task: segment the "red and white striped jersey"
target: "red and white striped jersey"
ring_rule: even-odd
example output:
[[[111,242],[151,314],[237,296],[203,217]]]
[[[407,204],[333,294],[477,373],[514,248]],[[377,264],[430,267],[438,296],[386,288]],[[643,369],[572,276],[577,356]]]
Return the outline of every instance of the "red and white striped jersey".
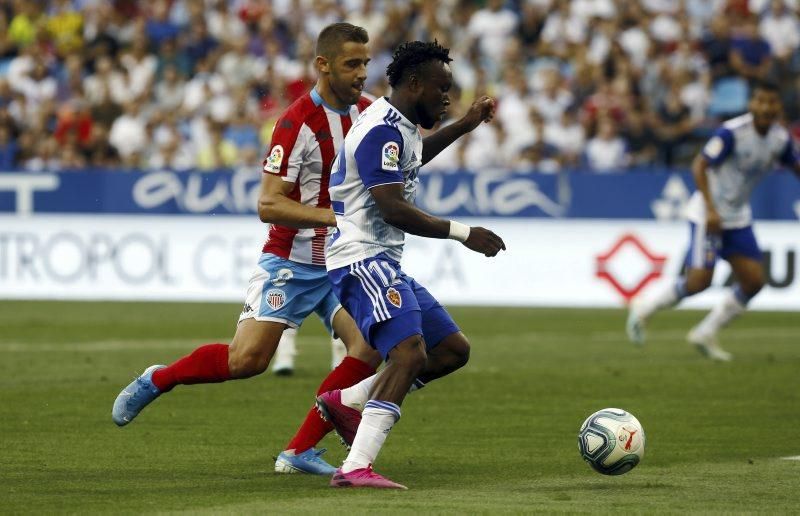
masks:
[[[305,205],[327,208],[331,207],[328,188],[331,166],[345,136],[361,111],[372,102],[363,96],[357,104],[344,111],[337,110],[326,104],[315,88],[292,103],[275,125],[269,152],[263,162],[263,172],[278,175],[285,181],[294,183],[294,188],[288,197]],[[263,252],[304,264],[325,265],[325,250],[330,228],[295,229],[271,223]]]

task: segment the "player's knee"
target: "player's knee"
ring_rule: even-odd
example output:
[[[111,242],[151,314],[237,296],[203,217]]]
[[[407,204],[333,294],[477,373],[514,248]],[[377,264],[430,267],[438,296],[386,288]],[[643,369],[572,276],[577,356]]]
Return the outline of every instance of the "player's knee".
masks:
[[[391,360],[396,366],[408,371],[412,378],[417,376],[422,373],[427,362],[427,356],[425,350],[424,343],[418,335],[412,340],[407,341],[398,346],[391,355]]]
[[[741,288],[743,293],[749,298],[751,298],[758,294],[765,285],[764,277],[755,277],[745,282],[740,282]]]
[[[691,277],[687,279],[686,288],[687,294],[690,295],[696,294],[705,290],[710,287],[712,279],[712,275],[703,275],[699,276]]]
[[[231,350],[229,354],[228,364],[229,368],[229,373],[232,378],[248,378],[263,373],[267,368],[270,358],[262,354],[251,352],[235,350]]]
[[[467,364],[469,360],[471,348],[469,342],[463,335],[459,335],[459,337],[451,348],[451,353],[454,358],[454,364],[456,368],[460,368]]]

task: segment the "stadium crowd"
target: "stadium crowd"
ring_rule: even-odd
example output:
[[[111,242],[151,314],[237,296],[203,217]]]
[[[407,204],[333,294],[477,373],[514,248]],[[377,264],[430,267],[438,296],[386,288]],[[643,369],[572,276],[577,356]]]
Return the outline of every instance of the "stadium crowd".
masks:
[[[788,121],[800,119],[800,33],[798,0],[449,0],[435,1],[351,0],[48,0],[0,0],[0,170],[52,171],[91,168],[201,170],[258,166],[279,112],[314,84],[314,40],[323,26],[342,19],[368,29],[372,56],[366,90],[375,97],[389,92],[384,73],[393,49],[406,39],[438,40],[452,49],[454,82],[450,117],[457,118],[476,96],[487,93],[498,98],[497,116],[426,166],[438,170],[499,168],[551,172],[576,168],[600,173],[644,166],[683,166],[720,119],[745,111],[750,82],[767,77],[781,83]]]

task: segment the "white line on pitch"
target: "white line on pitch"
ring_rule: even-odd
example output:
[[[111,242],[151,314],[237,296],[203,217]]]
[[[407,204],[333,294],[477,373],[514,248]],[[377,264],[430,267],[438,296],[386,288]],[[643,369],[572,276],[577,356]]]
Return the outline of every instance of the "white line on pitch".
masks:
[[[782,460],[789,460],[796,461],[800,461],[800,455],[796,456],[781,457]]]

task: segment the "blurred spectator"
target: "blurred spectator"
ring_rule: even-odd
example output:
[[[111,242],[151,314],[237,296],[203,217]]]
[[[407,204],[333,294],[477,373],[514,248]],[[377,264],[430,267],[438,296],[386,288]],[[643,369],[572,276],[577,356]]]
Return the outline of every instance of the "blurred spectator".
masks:
[[[693,127],[690,111],[681,101],[678,86],[676,83],[664,100],[658,107],[654,115],[652,126],[658,141],[659,152],[661,153],[661,161],[668,166],[674,165],[678,147],[686,140]]]
[[[759,27],[759,32],[769,45],[774,57],[785,66],[794,53],[800,46],[800,30],[798,17],[786,7],[784,0],[772,0],[768,11],[761,20]]]
[[[752,80],[764,79],[769,72],[772,62],[772,53],[769,43],[759,35],[757,18],[750,16],[745,19],[740,28],[738,34],[733,37],[731,44],[730,62],[733,70],[743,77]]]
[[[509,38],[516,30],[519,21],[517,15],[512,11],[504,7],[504,0],[488,0],[485,8],[475,11],[469,21],[467,28],[469,35],[477,40],[481,53],[487,61],[499,61]]]
[[[230,141],[223,138],[223,129],[221,124],[215,123],[209,127],[209,142],[201,148],[197,156],[196,164],[198,169],[203,170],[215,170],[235,165],[237,161],[237,151],[236,146]]]
[[[0,125],[0,171],[5,171],[12,170],[16,167],[18,154],[19,154],[19,147],[16,141],[13,137],[11,130],[7,125]]]
[[[577,109],[570,108],[563,111],[559,120],[552,120],[545,126],[544,141],[555,148],[559,153],[562,163],[570,167],[576,166],[579,162],[580,156],[585,145],[585,131],[577,116]]]
[[[593,171],[600,173],[615,172],[619,172],[627,165],[628,161],[626,146],[624,139],[618,136],[615,121],[610,116],[605,116],[598,120],[597,127],[597,135],[589,140],[586,149],[586,159],[588,167]]]
[[[71,0],[55,0],[53,5],[49,11],[44,25],[51,36],[56,49],[60,56],[64,57],[79,50],[83,46],[82,32],[83,18],[82,14],[73,7]]]
[[[180,107],[185,95],[186,84],[175,66],[170,64],[165,67],[162,80],[157,83],[155,89],[155,101],[159,108],[168,111],[175,111]]]
[[[626,118],[626,124],[624,134],[624,138],[627,144],[627,150],[629,158],[629,164],[633,166],[652,165],[656,160],[658,151],[655,144],[656,138],[645,118],[638,110],[632,110]]]
[[[134,100],[125,104],[123,114],[114,121],[110,129],[109,137],[109,141],[116,149],[123,161],[128,166],[137,166],[142,153],[148,144],[148,139],[146,131],[146,123],[140,112],[140,106],[138,102]]]
[[[159,48],[164,41],[176,38],[179,34],[179,27],[172,22],[169,18],[169,6],[166,0],[153,0],[150,4],[152,14],[147,20],[145,26],[145,32],[152,48]]]
[[[61,109],[59,113],[54,136],[59,143],[63,145],[69,142],[75,142],[82,146],[86,146],[89,144],[92,131],[93,121],[88,103],[83,100],[75,99]]]

